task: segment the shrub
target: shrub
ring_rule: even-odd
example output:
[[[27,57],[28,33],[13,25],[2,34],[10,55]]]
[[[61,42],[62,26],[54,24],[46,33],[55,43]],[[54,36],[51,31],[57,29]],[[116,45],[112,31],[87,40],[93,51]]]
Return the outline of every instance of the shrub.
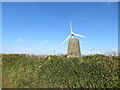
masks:
[[[2,72],[3,78],[3,88],[82,88],[116,88],[114,87],[119,88],[119,78],[118,80],[119,71],[118,62],[119,60],[117,56],[111,59],[107,56],[101,55],[84,56],[80,58],[64,58],[57,56],[49,56],[46,58],[40,58],[28,56],[27,58],[25,55],[18,55],[14,54],[10,55],[4,54],[2,59],[3,65],[3,74]],[[50,58],[50,59],[47,58],[51,57]]]

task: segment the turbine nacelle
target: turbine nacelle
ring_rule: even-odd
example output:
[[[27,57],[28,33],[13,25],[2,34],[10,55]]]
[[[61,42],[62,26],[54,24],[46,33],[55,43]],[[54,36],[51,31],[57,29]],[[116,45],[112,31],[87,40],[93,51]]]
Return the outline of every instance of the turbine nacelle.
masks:
[[[71,36],[74,36],[74,34],[71,34]]]
[[[81,37],[85,37],[85,36],[73,33],[72,30],[72,24],[70,20],[70,28],[71,34],[61,43],[63,44],[72,36],[73,39],[75,35]]]

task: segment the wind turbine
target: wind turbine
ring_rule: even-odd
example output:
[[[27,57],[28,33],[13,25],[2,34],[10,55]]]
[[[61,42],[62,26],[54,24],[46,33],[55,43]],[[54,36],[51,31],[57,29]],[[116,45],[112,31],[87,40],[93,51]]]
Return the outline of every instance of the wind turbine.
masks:
[[[74,33],[73,34],[72,28],[72,24],[70,19],[70,29],[71,33],[70,34],[62,43],[63,44],[72,36],[73,39],[75,35],[78,36],[83,37],[84,39],[85,36]]]

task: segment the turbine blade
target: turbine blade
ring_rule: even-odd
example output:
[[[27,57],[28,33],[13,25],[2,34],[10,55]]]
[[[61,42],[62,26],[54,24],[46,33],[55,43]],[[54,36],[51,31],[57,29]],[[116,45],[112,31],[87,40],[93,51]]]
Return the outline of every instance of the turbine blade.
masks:
[[[70,27],[71,35],[73,33],[72,30],[72,24],[70,19]]]
[[[71,34],[61,43],[63,44],[70,38]]]
[[[84,37],[85,39],[85,36],[77,34],[73,34],[77,36]]]

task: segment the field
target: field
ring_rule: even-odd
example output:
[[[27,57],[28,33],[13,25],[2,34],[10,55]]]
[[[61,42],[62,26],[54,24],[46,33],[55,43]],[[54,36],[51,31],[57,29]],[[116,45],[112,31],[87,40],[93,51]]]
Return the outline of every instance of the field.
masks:
[[[68,58],[57,56],[49,56],[45,58],[41,58],[36,56],[25,55],[15,54],[3,54],[2,57],[2,79],[3,77],[2,83],[2,87],[5,88],[120,88],[119,79],[118,80],[119,72],[119,61],[118,56],[113,56],[95,55],[83,56],[80,58]]]

